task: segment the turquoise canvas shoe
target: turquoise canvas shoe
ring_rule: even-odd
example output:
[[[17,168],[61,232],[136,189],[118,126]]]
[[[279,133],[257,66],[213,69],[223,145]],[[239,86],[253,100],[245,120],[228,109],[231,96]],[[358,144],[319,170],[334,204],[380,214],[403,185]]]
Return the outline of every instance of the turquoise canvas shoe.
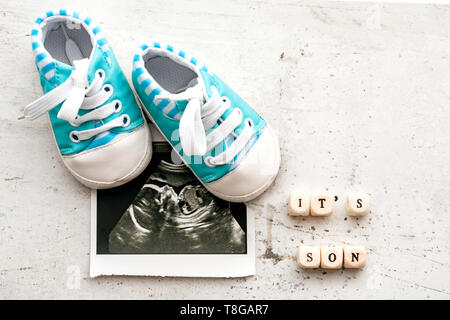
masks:
[[[24,108],[23,118],[32,120],[48,112],[56,142],[64,163],[71,173],[82,183],[91,188],[100,189],[114,187],[127,182],[140,174],[147,166],[151,158],[151,142],[150,131],[131,89],[101,29],[88,17],[83,16],[77,12],[71,12],[64,10],[49,11],[37,19],[31,33],[32,47],[44,95]]]
[[[244,202],[254,199],[269,187],[278,173],[280,162],[280,153],[278,140],[273,130],[260,115],[218,77],[195,58],[183,51],[157,41],[140,47],[134,58],[132,79],[134,87],[145,111],[174,149],[208,190],[219,198],[234,202]]]

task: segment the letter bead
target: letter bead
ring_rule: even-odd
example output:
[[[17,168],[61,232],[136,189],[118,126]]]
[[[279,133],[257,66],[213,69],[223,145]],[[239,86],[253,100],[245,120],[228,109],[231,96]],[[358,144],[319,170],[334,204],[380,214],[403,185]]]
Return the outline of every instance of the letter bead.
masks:
[[[314,216],[328,216],[332,214],[334,205],[334,200],[329,194],[325,193],[320,193],[322,194],[316,194],[311,196],[311,215]]]
[[[306,269],[311,268],[319,268],[320,266],[320,247],[314,246],[301,246],[298,250],[298,254],[297,259],[299,266]]]
[[[320,267],[324,269],[338,269],[342,268],[343,262],[343,251],[342,247],[321,247],[321,263]]]
[[[344,249],[344,268],[362,268],[365,266],[366,262],[366,251],[364,247],[362,246],[345,246]]]
[[[289,215],[294,216],[309,216],[310,214],[310,198],[308,194],[301,193],[297,192],[294,192],[290,194],[288,206]]]
[[[347,215],[356,217],[360,216],[364,216],[368,214],[370,210],[370,197],[365,193],[352,193],[348,195],[347,202]]]

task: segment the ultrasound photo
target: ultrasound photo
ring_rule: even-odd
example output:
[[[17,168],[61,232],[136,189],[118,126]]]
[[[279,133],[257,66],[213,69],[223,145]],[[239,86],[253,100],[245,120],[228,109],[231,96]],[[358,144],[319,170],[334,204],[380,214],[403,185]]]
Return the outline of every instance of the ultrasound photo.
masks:
[[[183,164],[173,164],[161,159],[157,166],[141,189],[133,202],[128,208],[109,235],[109,252],[115,253],[245,253],[246,244],[244,231],[233,217],[230,204],[215,197],[202,186],[188,168]]]
[[[97,254],[239,254],[246,253],[246,204],[237,204],[224,201],[211,194],[197,179],[186,165],[173,163],[171,149],[167,143],[155,143],[152,162],[140,177],[127,185],[112,189],[97,191]]]
[[[254,216],[244,203],[232,203],[219,199],[206,190],[191,171],[182,161],[152,125],[153,151],[152,161],[140,176],[125,185],[105,190],[93,190],[91,198],[91,242],[90,277],[105,275],[176,276],[187,277],[241,277],[255,274],[255,235]]]

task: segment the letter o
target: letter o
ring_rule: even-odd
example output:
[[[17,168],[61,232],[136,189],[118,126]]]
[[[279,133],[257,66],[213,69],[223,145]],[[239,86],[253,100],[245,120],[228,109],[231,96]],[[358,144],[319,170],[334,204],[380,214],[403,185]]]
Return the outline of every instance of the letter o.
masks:
[[[336,254],[334,253],[330,253],[328,257],[328,260],[331,262],[335,262],[337,257],[336,258]]]

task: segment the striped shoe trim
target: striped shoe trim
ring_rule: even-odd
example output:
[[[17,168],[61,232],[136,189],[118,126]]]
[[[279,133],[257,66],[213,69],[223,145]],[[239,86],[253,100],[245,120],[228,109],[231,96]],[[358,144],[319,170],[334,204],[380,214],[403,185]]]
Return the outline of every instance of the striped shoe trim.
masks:
[[[163,52],[168,55],[175,55],[182,58],[194,67],[198,71],[203,70],[208,71],[205,65],[195,58],[184,51],[176,48],[169,44],[165,44],[160,42],[150,42],[150,44],[145,44],[141,45],[135,54],[133,60],[133,74],[142,90],[150,99],[155,106],[163,113],[170,118],[177,120],[181,119],[181,114],[176,105],[176,104],[168,100],[156,100],[155,96],[161,93],[167,93],[153,78],[149,73],[145,67],[145,64],[142,57],[149,52],[148,51],[156,49]]]
[[[55,83],[55,61],[44,47],[42,40],[42,27],[44,22],[49,18],[54,19],[54,17],[62,17],[74,23],[81,23],[87,30],[91,30],[97,44],[103,52],[108,60],[110,61],[110,47],[106,38],[100,27],[90,18],[75,11],[70,11],[63,9],[58,9],[49,11],[37,18],[32,29],[31,34],[32,48],[38,70],[50,82]]]

